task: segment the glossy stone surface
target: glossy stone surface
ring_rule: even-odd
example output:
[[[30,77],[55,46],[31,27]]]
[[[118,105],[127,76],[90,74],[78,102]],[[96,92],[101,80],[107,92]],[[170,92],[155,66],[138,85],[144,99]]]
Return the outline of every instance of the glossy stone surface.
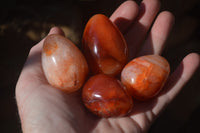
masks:
[[[42,56],[42,65],[44,73],[49,83],[53,86],[57,88],[66,92],[72,92],[78,90],[83,84],[85,80],[88,73],[88,66],[84,56],[83,55],[79,49],[69,40],[62,36],[54,34],[55,35],[51,35],[47,36],[45,40],[43,45]]]
[[[136,99],[143,101],[143,100],[147,100],[153,97],[159,93],[168,77],[170,71],[170,67],[168,61],[164,58],[160,56],[156,55],[146,55],[148,56],[144,56],[136,58],[129,62],[122,71],[121,78],[122,83],[126,86],[130,94]]]
[[[88,22],[85,28],[82,41],[83,49],[91,71],[95,74],[101,73],[106,74],[111,76],[115,76],[119,74],[123,68],[127,61],[128,56],[128,52],[127,45],[124,38],[120,32],[117,28],[106,16],[99,14],[97,14],[92,17]]]
[[[116,79],[108,76],[104,74],[100,74],[95,76],[94,76],[89,79],[84,86],[82,93],[83,102],[88,109],[95,114],[101,117],[110,117],[123,116],[130,112],[133,106],[133,101],[130,95],[127,94],[124,87],[119,80]]]

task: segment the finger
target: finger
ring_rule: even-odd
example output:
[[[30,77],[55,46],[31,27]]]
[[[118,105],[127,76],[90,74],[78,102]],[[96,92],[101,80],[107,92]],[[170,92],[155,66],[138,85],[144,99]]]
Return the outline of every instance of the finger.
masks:
[[[139,11],[138,6],[136,2],[128,0],[130,1],[127,1],[121,4],[115,11],[111,16],[110,19],[115,25],[116,23],[116,25],[123,34],[128,28],[134,20],[138,14],[138,9]]]
[[[65,34],[62,29],[61,29],[58,27],[53,27],[50,29],[50,33],[49,31],[48,35],[53,34],[58,34],[64,36],[65,36]]]
[[[172,74],[169,78],[169,79],[166,84],[164,88],[163,87],[163,91],[159,94],[158,99],[156,106],[154,106],[153,110],[152,110],[155,115],[157,115],[171,102],[180,91],[184,85],[185,85],[195,72],[198,68],[200,65],[200,57],[198,54],[194,53],[187,55],[180,64],[177,68]]]
[[[141,50],[139,54],[139,56],[150,54],[161,54],[164,47],[164,45],[171,30],[174,22],[174,18],[173,14],[167,11],[164,11],[160,13],[155,21],[155,22],[148,36],[146,41],[145,41],[144,45]]]
[[[130,29],[125,36],[125,38],[129,46],[130,55],[129,57],[131,58],[136,55],[138,50],[139,50],[140,45],[143,41],[145,38],[146,34],[150,27],[154,19],[160,8],[160,4],[159,0],[143,0],[140,6],[139,16],[138,17],[136,21],[130,28]]]

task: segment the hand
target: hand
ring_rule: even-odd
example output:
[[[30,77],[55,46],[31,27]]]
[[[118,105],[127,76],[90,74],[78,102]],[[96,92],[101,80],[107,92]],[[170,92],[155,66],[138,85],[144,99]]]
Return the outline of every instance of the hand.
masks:
[[[182,61],[175,71],[170,75],[169,79],[160,94],[156,97],[149,101],[139,103],[134,101],[134,108],[131,114],[127,116],[118,118],[99,118],[93,115],[88,111],[85,108],[81,100],[81,96],[80,91],[70,94],[65,94],[49,85],[44,76],[41,65],[41,51],[44,39],[31,49],[28,57],[20,76],[16,88],[16,96],[19,113],[22,125],[22,129],[24,133],[40,132],[41,133],[54,133],[75,132],[79,133],[99,131],[105,133],[112,132],[116,133],[121,132],[131,132],[133,133],[146,132],[155,119],[166,106],[170,102],[171,102],[181,89],[192,76],[198,67],[200,59],[199,55],[194,53],[187,55]],[[118,27],[124,35],[129,47],[129,50],[131,59],[137,56],[148,54],[161,54],[166,40],[173,24],[174,18],[170,12],[165,11],[160,13],[157,17],[148,35],[147,34],[152,23],[159,10],[160,4],[158,0],[143,0],[139,9],[137,5],[134,1],[126,1],[116,10],[110,18]],[[59,34],[64,36],[63,31],[55,27],[51,29],[50,34]],[[147,37],[145,41],[146,34]]]

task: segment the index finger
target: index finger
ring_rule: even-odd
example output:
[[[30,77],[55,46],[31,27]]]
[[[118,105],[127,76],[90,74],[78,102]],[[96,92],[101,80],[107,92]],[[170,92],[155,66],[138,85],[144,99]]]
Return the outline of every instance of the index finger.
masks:
[[[126,32],[126,31],[132,23],[137,16],[138,14],[139,9],[137,3],[133,1],[127,1],[123,3],[114,11],[115,12],[111,15],[110,19],[119,29],[122,33],[122,34]]]

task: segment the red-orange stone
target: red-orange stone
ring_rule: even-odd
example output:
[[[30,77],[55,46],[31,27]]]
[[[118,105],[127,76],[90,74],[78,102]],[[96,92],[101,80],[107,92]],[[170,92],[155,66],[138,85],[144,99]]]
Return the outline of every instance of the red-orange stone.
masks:
[[[158,94],[164,85],[168,77],[170,71],[170,67],[168,61],[164,58],[158,55],[146,55],[148,56],[144,56],[136,58],[129,62],[122,71],[121,78],[122,83],[126,86],[129,93],[130,94],[136,99],[142,101],[147,100],[153,97]]]
[[[127,45],[123,36],[116,26],[105,16],[101,14],[97,14],[92,17],[88,22],[85,28],[83,36],[82,42],[84,53],[88,62],[90,69],[95,74],[101,73],[106,74],[111,76],[115,76],[119,74],[123,68],[127,61],[128,56],[128,52]]]
[[[112,117],[123,116],[130,112],[133,106],[133,101],[131,97],[127,92],[124,87],[119,80],[116,79],[112,77],[108,76],[104,74],[100,74],[90,78],[86,83],[83,89],[82,94],[83,101],[86,107],[92,112],[97,115],[101,117]]]

